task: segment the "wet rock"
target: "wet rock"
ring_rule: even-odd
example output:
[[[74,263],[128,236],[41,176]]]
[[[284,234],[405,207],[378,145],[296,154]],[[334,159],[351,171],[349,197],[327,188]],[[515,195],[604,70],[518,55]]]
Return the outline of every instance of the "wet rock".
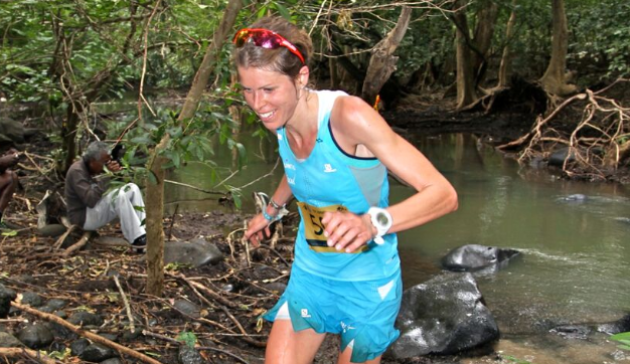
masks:
[[[563,196],[557,199],[562,202],[577,203],[581,203],[586,201],[589,199],[587,195],[581,194],[573,194],[571,195]]]
[[[181,312],[185,315],[190,317],[197,318],[201,317],[200,311],[201,311],[199,307],[193,303],[189,301],[181,299],[177,299],[174,303],[173,305],[177,310]]]
[[[591,333],[592,333],[592,329],[587,325],[563,325],[554,328],[549,331],[552,333],[554,333],[567,339],[575,339],[586,340]]]
[[[89,340],[85,339],[86,338],[82,338],[72,342],[70,346],[73,355],[75,355],[80,356],[90,344]]]
[[[422,284],[417,285],[404,292],[400,312],[395,325],[401,332],[400,338],[391,346],[389,351],[391,355],[398,359],[408,358],[430,354],[453,354],[480,346],[494,341],[499,338],[499,331],[493,316],[483,302],[483,298],[472,275],[470,274],[444,273]]]
[[[21,303],[35,308],[40,307],[44,304],[44,301],[42,297],[37,294],[33,292],[25,292],[22,294],[22,298]]]
[[[15,291],[5,287],[4,285],[0,284],[0,318],[6,318],[11,308],[11,301],[15,299],[17,295],[16,295]]]
[[[47,349],[47,351],[51,352],[56,351],[60,353],[62,353],[65,351],[66,347],[67,346],[63,343],[55,341],[53,341],[53,342]]]
[[[568,162],[571,162],[575,160],[575,152],[571,152],[569,155],[569,148],[560,148],[556,150],[549,156],[548,161],[548,165],[553,166],[557,166],[562,167],[564,161],[568,159]]]
[[[114,342],[118,342],[118,335],[109,333],[101,333],[98,335],[110,341]]]
[[[19,340],[12,335],[8,333],[0,331],[0,348],[21,347],[25,346]]]
[[[620,333],[626,332],[630,332],[630,313],[619,320],[614,322],[601,324],[597,325],[596,329],[598,332],[602,332],[610,335],[614,335]]]
[[[442,266],[447,270],[459,272],[470,272],[483,270],[489,273],[494,272],[501,268],[505,267],[510,259],[520,255],[519,251],[512,249],[505,249],[474,244],[462,246],[451,251],[442,260]]]
[[[123,362],[118,358],[111,358],[101,362],[100,364],[123,364]]]
[[[26,346],[32,349],[36,349],[45,348],[53,342],[54,338],[52,333],[46,325],[39,323],[34,324],[26,326],[18,332],[17,338]]]
[[[63,340],[74,340],[78,338],[78,335],[69,329],[64,326],[60,325],[56,323],[50,323],[49,328],[55,337],[60,339]]]
[[[72,324],[80,326],[100,326],[103,322],[103,318],[99,315],[90,313],[86,311],[77,311],[72,314],[68,320]]]
[[[198,351],[192,348],[187,345],[181,345],[179,351],[178,355],[179,363],[184,364],[201,364],[205,363],[205,361]]]
[[[45,310],[43,309],[49,310],[46,312],[54,312],[58,310],[61,310],[67,306],[67,301],[60,299],[52,299],[45,303],[46,304],[39,309],[41,310]]]
[[[82,360],[90,362],[100,362],[112,358],[116,356],[116,352],[108,347],[104,345],[97,343],[93,343],[85,348],[83,352],[79,356]]]
[[[164,260],[165,264],[173,263],[188,264],[194,267],[199,267],[208,264],[216,264],[223,259],[223,255],[216,245],[213,243],[208,242],[204,239],[195,239],[189,242],[173,242],[165,244],[164,253]]]
[[[134,328],[136,329],[132,332],[129,330],[125,330],[122,335],[122,340],[125,341],[130,341],[135,340],[142,335],[142,329],[140,328]]]

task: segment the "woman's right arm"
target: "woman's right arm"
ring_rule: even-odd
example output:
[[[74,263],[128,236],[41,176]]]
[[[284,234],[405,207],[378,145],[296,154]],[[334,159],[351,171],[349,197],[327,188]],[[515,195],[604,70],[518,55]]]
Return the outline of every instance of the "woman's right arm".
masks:
[[[252,218],[249,222],[247,231],[245,233],[244,238],[257,247],[263,238],[263,231],[267,238],[270,234],[269,225],[272,221],[267,220],[261,212]],[[286,174],[284,175],[271,198],[277,205],[283,206],[292,198],[292,192],[287,182]],[[269,216],[275,216],[280,212],[270,205],[265,206],[266,212]]]

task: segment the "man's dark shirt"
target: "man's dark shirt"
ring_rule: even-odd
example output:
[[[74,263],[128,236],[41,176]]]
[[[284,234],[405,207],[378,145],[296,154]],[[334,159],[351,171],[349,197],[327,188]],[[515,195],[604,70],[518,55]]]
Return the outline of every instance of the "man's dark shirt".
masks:
[[[71,165],[66,175],[65,195],[67,206],[67,212],[69,220],[73,224],[83,227],[85,223],[87,207],[93,208],[102,197],[107,188],[108,181],[104,180],[98,181],[93,178],[90,173],[86,163],[82,158]]]

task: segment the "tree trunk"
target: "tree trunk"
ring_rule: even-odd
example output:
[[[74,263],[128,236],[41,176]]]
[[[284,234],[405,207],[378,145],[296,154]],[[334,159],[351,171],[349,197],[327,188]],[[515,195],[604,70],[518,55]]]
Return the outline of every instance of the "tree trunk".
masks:
[[[162,168],[165,159],[159,155],[168,145],[171,136],[167,133],[153,151],[147,168],[153,172],[157,180],[157,184],[148,181],[146,195],[151,197],[147,200],[146,208],[147,234],[147,272],[148,276],[147,285],[147,293],[157,296],[161,296],[164,282],[164,263],[163,259],[164,245],[164,234],[162,226],[164,189],[163,184],[165,172]],[[225,40],[234,25],[236,17],[243,5],[241,0],[230,0],[221,22],[213,37],[213,42],[209,45],[202,62],[196,74],[178,119],[180,122],[193,116],[197,108],[208,82],[209,77],[214,70],[218,56]],[[159,201],[159,206],[155,203],[149,204],[150,200]]]
[[[401,14],[396,25],[385,38],[376,45],[369,63],[361,94],[362,99],[371,104],[375,103],[376,98],[382,87],[396,69],[398,57],[392,56],[405,34],[409,24],[411,13],[411,9],[403,6]]]
[[[456,78],[457,94],[457,109],[461,109],[475,102],[477,99],[474,82],[472,58],[470,55],[470,50],[466,39],[470,39],[469,35],[464,33],[469,31],[465,10],[466,0],[458,0],[456,6],[461,9],[454,14],[454,20],[456,24],[456,52],[457,74]]]
[[[568,45],[568,33],[566,15],[564,5],[564,0],[552,0],[552,34],[551,57],[547,70],[540,80],[541,85],[549,93],[560,96],[564,96],[572,93],[576,91],[576,87],[566,83],[565,75],[566,67],[566,57]]]
[[[512,5],[512,9],[510,17],[506,26],[506,40],[501,59],[498,76],[498,88],[504,88],[510,86],[511,68],[511,56],[509,46],[514,30],[514,26],[516,19],[516,10],[517,0],[513,0]]]
[[[71,104],[68,106],[66,119],[62,123],[62,128],[61,132],[62,138],[62,150],[66,152],[65,157],[60,169],[58,170],[61,175],[65,176],[65,174],[71,165],[73,163],[77,153],[76,148],[76,133],[80,118],[79,114],[81,110],[76,110],[74,106]],[[77,102],[75,105],[79,109],[81,104]]]
[[[479,11],[477,15],[477,24],[474,39],[474,43],[476,46],[479,53],[475,52],[474,57],[473,69],[475,72],[475,84],[480,85],[483,81],[486,75],[487,63],[490,48],[498,15],[498,4],[494,1],[488,1]]]

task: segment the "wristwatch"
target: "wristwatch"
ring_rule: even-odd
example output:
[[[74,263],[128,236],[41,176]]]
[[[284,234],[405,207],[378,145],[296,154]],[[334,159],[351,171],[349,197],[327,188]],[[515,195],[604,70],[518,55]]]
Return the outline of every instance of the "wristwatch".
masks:
[[[391,214],[386,210],[382,208],[376,207],[370,207],[367,213],[370,216],[371,222],[377,230],[377,234],[373,240],[378,245],[382,245],[384,242],[383,236],[387,234],[387,232],[391,227],[393,222]]]

